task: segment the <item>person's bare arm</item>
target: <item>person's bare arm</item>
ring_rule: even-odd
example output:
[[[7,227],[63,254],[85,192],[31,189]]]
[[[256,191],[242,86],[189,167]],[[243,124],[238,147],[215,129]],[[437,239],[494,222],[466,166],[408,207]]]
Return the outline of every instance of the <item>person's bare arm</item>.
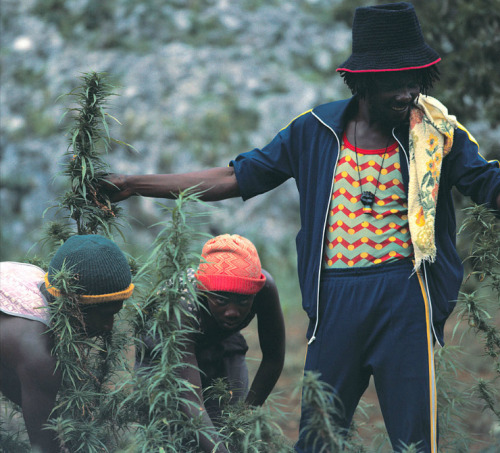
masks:
[[[196,191],[203,194],[199,197],[205,201],[216,201],[236,197],[240,195],[239,189],[233,167],[218,167],[210,169],[181,174],[163,174],[129,175],[110,174],[105,177],[105,182],[101,183],[101,190],[105,191],[114,203],[128,198],[134,195],[159,198],[174,198],[182,191],[196,186]]]
[[[32,447],[43,453],[58,453],[60,448],[54,431],[43,429],[47,422],[55,404],[56,398],[61,382],[60,373],[55,371],[56,360],[51,354],[51,343],[50,338],[45,332],[47,327],[40,322],[14,317],[2,317],[1,324],[1,337],[0,357],[6,373],[10,373],[9,384],[20,390],[14,402],[21,405],[23,416],[30,441]],[[5,394],[9,395],[9,389],[1,389]]]
[[[263,404],[274,387],[283,369],[285,353],[285,326],[277,288],[272,276],[267,271],[263,270],[263,272],[266,276],[266,283],[262,290],[257,294],[254,303],[259,303],[257,314],[259,339],[263,357],[246,399],[246,403],[254,406]]]
[[[41,357],[28,363],[19,370],[19,374],[21,377],[22,401],[22,407],[23,415],[31,444],[40,448],[43,453],[53,453],[61,451],[54,430],[46,430],[44,427],[48,421],[55,404],[57,395],[61,382],[59,373],[55,373],[55,360],[46,360]]]
[[[186,391],[183,396],[191,403],[182,405],[182,410],[190,417],[197,417],[201,416],[204,426],[213,433],[210,439],[200,434],[199,443],[200,450],[207,453],[227,453],[227,450],[223,443],[219,441],[216,431],[205,407],[203,402],[202,391],[202,386],[200,374],[194,348],[194,343],[190,341],[185,344],[183,351],[183,360],[186,366],[182,367],[180,374],[182,378],[189,382],[192,387],[193,391]],[[217,449],[215,447],[218,442]]]

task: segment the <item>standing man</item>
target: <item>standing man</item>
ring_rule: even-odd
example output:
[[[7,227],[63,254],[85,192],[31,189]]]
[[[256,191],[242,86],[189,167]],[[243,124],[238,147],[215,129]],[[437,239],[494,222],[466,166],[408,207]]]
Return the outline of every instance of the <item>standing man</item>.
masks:
[[[403,445],[418,444],[420,451],[437,453],[437,419],[433,351],[433,343],[443,344],[443,325],[454,307],[464,271],[455,246],[456,225],[451,190],[453,186],[476,202],[500,210],[500,171],[498,162],[487,162],[479,153],[475,139],[440,102],[425,95],[440,76],[436,66],[441,57],[425,43],[414,8],[409,2],[357,8],[354,19],[352,56],[337,69],[354,95],[349,99],[325,104],[305,112],[280,131],[266,147],[241,154],[226,167],[179,175],[110,176],[109,180],[116,187],[106,186],[115,202],[133,195],[171,198],[181,190],[197,185],[205,201],[240,196],[245,200],[273,189],[291,177],[295,178],[300,196],[301,229],[297,236],[298,270],[304,309],[311,320],[306,337],[310,340],[304,369],[321,372],[321,378],[332,385],[343,403],[345,411],[339,422],[347,430],[359,400],[373,374],[385,422],[394,450],[401,451]],[[299,453],[316,451],[306,440],[306,430],[302,429],[296,449]],[[303,411],[302,428],[308,424]]]
[[[116,244],[103,236],[95,235],[71,236],[58,250],[51,261],[47,272],[34,265],[10,262],[0,262],[0,391],[9,399],[21,407],[31,446],[43,453],[58,453],[61,449],[53,431],[44,428],[56,403],[56,399],[61,383],[61,370],[56,368],[57,358],[51,355],[55,339],[46,332],[50,323],[49,304],[62,292],[53,285],[54,277],[64,268],[78,279],[78,298],[82,314],[85,333],[90,337],[112,330],[115,315],[122,307],[124,300],[131,297],[134,287],[131,281],[131,273],[126,257]]]

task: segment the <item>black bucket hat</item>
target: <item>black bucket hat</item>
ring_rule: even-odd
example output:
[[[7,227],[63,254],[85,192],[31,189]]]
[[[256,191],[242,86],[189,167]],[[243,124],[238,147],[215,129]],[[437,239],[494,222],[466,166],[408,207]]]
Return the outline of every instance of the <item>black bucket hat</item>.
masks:
[[[437,53],[425,43],[415,9],[411,3],[401,2],[382,5],[356,8],[354,17],[352,32],[352,55],[336,70],[356,73],[366,72],[398,71],[425,68],[438,63],[441,59]]]

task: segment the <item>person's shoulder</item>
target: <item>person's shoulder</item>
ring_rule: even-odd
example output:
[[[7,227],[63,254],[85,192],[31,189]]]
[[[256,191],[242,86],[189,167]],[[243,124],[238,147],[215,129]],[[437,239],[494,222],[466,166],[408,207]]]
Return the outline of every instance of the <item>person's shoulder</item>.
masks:
[[[263,275],[266,277],[266,282],[264,286],[276,286],[274,279],[271,273],[265,269],[263,267],[261,270]]]
[[[285,129],[291,125],[299,125],[306,124],[310,122],[315,122],[319,119],[324,119],[328,122],[334,121],[337,116],[342,116],[345,110],[351,102],[352,98],[347,99],[332,101],[320,104],[302,112],[293,118],[283,129]]]
[[[9,261],[2,261],[0,264],[0,273],[14,272],[21,273],[26,272],[30,274],[33,273],[37,275],[45,275],[45,271],[38,266],[32,264],[19,262]]]
[[[471,143],[478,147],[479,147],[479,145],[477,141],[471,133],[462,123],[458,122],[457,121],[457,126],[454,133],[455,135],[455,139],[457,142],[464,143],[470,142]]]
[[[312,114],[313,108],[309,108],[311,109],[306,110],[292,118],[280,131],[281,132],[285,131],[290,129],[291,126],[295,126],[305,124],[312,120]]]
[[[266,277],[266,281],[264,285],[260,291],[256,295],[254,302],[254,310],[257,314],[262,311],[266,311],[272,303],[279,302],[279,299],[277,286],[273,277],[266,269],[262,269],[262,274]]]
[[[313,113],[316,117],[335,118],[339,116],[342,116],[347,109],[353,101],[353,97],[344,99],[327,102],[314,107]]]
[[[2,281],[2,289],[11,288],[29,286],[36,284],[44,280],[45,271],[39,267],[31,264],[17,262],[5,261],[0,263],[0,273]]]
[[[52,337],[47,334],[47,326],[41,322],[34,321],[26,318],[8,315],[3,314],[0,320],[3,341],[6,351],[2,346],[2,359],[8,365],[21,360],[24,365],[33,369],[36,364],[52,361],[52,356],[51,352],[52,346]]]

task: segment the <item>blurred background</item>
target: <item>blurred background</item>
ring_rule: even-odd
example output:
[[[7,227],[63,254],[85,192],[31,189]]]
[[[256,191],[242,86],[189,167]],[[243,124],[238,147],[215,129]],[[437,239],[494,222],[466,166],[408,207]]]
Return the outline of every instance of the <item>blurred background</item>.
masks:
[[[1,260],[22,260],[36,252],[44,225],[55,212],[44,212],[67,189],[66,180],[58,174],[71,138],[66,135],[72,115],[64,115],[72,99],[61,96],[78,87],[81,74],[92,71],[107,73],[117,96],[111,98],[108,111],[122,123],[112,127],[111,136],[134,146],[135,150],[115,144],[106,159],[113,172],[130,174],[149,173],[176,173],[226,165],[236,154],[267,144],[281,128],[310,107],[351,95],[334,69],[350,55],[352,17],[356,6],[386,2],[348,0],[141,0],[1,0],[0,185]],[[441,81],[430,94],[440,99],[480,142],[482,154],[489,159],[500,158],[500,0],[450,0],[438,2],[414,1],[427,42],[441,54]],[[199,207],[209,214],[202,228],[211,234],[238,233],[255,242],[265,267],[275,276],[284,306],[288,336],[287,367],[278,387],[292,412],[284,431],[296,437],[299,398],[289,392],[301,377],[305,348],[305,316],[302,312],[296,273],[295,236],[299,230],[298,199],[294,182],[289,181],[276,190],[244,203],[236,199]],[[125,243],[119,244],[137,258],[146,253],[158,231],[153,225],[163,219],[157,200],[133,198],[121,204],[131,225],[124,228]],[[480,414],[470,427],[487,440],[495,428],[493,420]],[[470,203],[455,193],[459,225],[463,216],[460,210]],[[461,256],[467,256],[467,243],[459,238]],[[255,343],[255,325],[247,335],[251,344]],[[481,355],[480,344],[472,347],[472,355]],[[380,415],[373,415],[373,424],[380,424]],[[478,283],[472,278],[467,284],[472,287]]]

